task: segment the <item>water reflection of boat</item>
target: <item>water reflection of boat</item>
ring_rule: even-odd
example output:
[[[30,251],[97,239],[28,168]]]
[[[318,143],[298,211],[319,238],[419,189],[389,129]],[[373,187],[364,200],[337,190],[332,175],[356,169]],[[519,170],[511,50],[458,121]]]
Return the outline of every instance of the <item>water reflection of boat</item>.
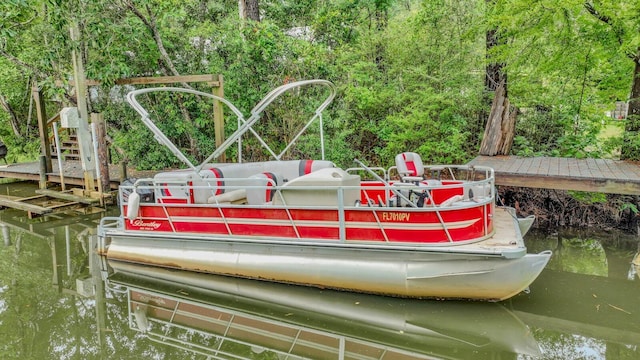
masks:
[[[499,358],[515,358],[517,354],[539,355],[539,349],[528,328],[510,311],[500,304],[459,302],[441,302],[410,299],[400,299],[319,289],[143,266],[117,262],[109,262],[118,272],[108,278],[109,285],[126,286],[129,300],[129,321],[132,328],[145,334],[148,338],[198,353],[223,357],[251,350],[255,352],[269,351],[281,358],[352,359]]]

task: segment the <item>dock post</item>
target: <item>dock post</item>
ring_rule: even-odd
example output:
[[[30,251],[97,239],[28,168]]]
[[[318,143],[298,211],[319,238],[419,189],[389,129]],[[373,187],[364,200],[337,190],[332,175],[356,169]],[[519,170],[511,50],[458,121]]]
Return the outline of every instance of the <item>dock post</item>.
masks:
[[[223,105],[218,99],[213,102],[214,106],[214,123],[215,143],[217,149],[224,141],[224,120]],[[214,76],[217,84],[213,85],[213,95],[223,98],[224,96],[224,86],[223,75],[219,74]],[[226,162],[226,155],[223,153],[217,161]]]
[[[84,65],[78,48],[74,47],[71,54],[74,73],[78,111],[80,116],[77,131],[77,135],[80,153],[82,168],[84,172],[84,182],[85,190],[92,191],[95,187],[95,182],[94,173],[96,169],[96,161],[92,152],[93,145],[89,125],[89,120],[87,100],[87,84],[85,76]],[[75,22],[70,29],[70,37],[75,42],[80,42],[79,26]]]
[[[110,192],[109,162],[108,155],[108,150],[106,142],[106,128],[103,115],[100,113],[92,113],[91,115],[92,123],[95,124],[97,148],[98,149],[97,154],[98,167],[100,175],[101,192],[106,193]]]
[[[127,162],[124,160],[123,159],[120,163],[120,176],[119,180],[121,184],[123,182],[128,178],[127,169]]]
[[[37,115],[39,132],[40,139],[41,155],[45,156],[46,162],[46,172],[52,172],[51,151],[48,133],[48,127],[46,115],[46,110],[43,96],[38,87],[34,86],[32,89],[32,97],[33,97]]]
[[[46,189],[47,187],[47,158],[45,155],[41,155],[39,159],[39,176],[40,174],[39,185],[40,189]]]

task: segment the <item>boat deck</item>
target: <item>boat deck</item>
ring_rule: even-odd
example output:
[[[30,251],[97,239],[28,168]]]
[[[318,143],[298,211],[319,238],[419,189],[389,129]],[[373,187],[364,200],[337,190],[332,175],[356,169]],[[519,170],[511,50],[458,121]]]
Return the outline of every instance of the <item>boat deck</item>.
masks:
[[[480,250],[492,254],[509,254],[509,257],[518,257],[513,252],[515,239],[520,239],[519,228],[512,223],[516,220],[508,208],[497,207],[493,213],[494,219],[494,228],[495,232],[493,236],[481,241],[463,245],[455,245],[456,252],[463,252],[467,251],[476,253]],[[520,244],[522,248],[523,252],[527,252],[523,244]]]

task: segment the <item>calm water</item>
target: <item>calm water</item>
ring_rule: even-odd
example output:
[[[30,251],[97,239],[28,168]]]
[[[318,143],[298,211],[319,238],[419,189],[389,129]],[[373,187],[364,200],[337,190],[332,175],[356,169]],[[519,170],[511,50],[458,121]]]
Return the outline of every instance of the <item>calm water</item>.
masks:
[[[640,279],[631,263],[638,249],[638,238],[616,234],[592,235],[563,233],[552,235],[529,234],[527,241],[531,251],[554,250],[552,262],[527,293],[502,303],[446,302],[396,299],[151,269],[147,276],[107,275],[103,259],[92,257],[92,239],[101,214],[73,214],[50,217],[49,221],[29,220],[20,211],[4,210],[0,212],[3,237],[0,246],[0,358],[7,359],[425,359],[639,359],[640,353]],[[12,193],[1,187],[0,193]]]

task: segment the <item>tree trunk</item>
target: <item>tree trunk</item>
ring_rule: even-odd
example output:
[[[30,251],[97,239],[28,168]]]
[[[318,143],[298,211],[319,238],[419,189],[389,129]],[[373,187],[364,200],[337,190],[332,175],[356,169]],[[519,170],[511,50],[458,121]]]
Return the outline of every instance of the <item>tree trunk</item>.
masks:
[[[504,86],[505,96],[508,97],[507,85],[507,77],[503,70],[504,64],[491,62],[489,60],[489,53],[491,49],[499,44],[499,40],[495,28],[486,32],[486,52],[487,62],[485,80],[485,90],[491,92],[495,91],[502,82],[506,85]]]
[[[511,149],[513,142],[517,112],[515,109],[511,109],[510,103],[506,94],[506,85],[504,79],[496,90],[487,124],[485,130],[480,149],[480,155],[492,156],[499,155],[508,155]]]
[[[640,47],[636,56],[634,59],[635,65],[633,76],[633,80],[628,109],[627,118],[625,126],[625,130],[621,152],[621,159],[626,160],[632,160],[636,161],[640,160],[640,131]]]
[[[375,17],[376,31],[381,32],[385,30],[387,26],[388,22],[388,4],[376,2],[376,6],[374,16]],[[375,62],[377,67],[379,71],[383,73],[386,71],[385,60],[385,48],[383,42],[377,41],[375,45]]]
[[[7,102],[5,97],[0,94],[0,106],[8,113],[9,117],[9,121],[12,128],[14,134],[17,139],[22,139],[23,137],[20,131],[19,126],[19,121],[17,116],[11,105]]]
[[[145,9],[147,13],[146,17],[136,6],[132,1],[129,0],[125,2],[126,7],[137,17],[142,21],[150,32],[159,50],[160,56],[165,68],[174,76],[181,76],[174,64],[164,46],[161,35],[156,22],[156,17],[151,8],[147,5]],[[190,132],[187,132],[186,134],[192,154],[197,155],[195,151],[197,143],[196,140]],[[180,108],[186,123],[188,123],[193,129],[193,124],[188,112],[180,100]],[[185,82],[181,82],[182,86],[189,89],[193,89],[190,85]]]
[[[258,0],[239,0],[238,3],[240,18],[245,20],[248,19],[259,22],[260,21],[259,10],[259,4]]]
[[[125,7],[129,9],[134,15],[140,19],[150,32],[152,36],[160,54],[160,57],[164,65],[173,76],[180,76],[180,74],[176,68],[164,46],[162,38],[156,22],[156,17],[151,8],[147,5],[145,8],[148,16],[145,16],[135,4],[130,0],[124,2]],[[189,89],[193,88],[183,81],[182,86]]]
[[[487,102],[492,91],[494,95],[480,148],[480,155],[494,156],[495,155],[508,155],[511,149],[513,142],[517,112],[515,109],[511,109],[510,103],[508,97],[507,75],[503,70],[505,64],[494,62],[490,59],[492,48],[500,44],[500,40],[499,35],[496,29],[489,29],[486,33],[486,57],[487,61],[485,79],[485,91]],[[486,0],[487,5],[493,5],[493,0]]]

